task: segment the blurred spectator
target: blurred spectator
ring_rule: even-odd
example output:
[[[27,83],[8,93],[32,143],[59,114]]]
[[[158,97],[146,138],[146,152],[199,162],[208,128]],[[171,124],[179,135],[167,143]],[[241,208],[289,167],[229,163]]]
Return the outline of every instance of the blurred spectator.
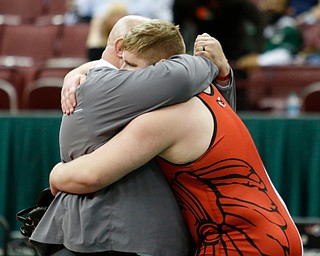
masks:
[[[107,40],[110,32],[112,28],[117,21],[124,16],[128,14],[127,6],[123,4],[119,3],[112,3],[107,9],[104,15],[100,15],[92,18],[90,23],[90,27],[88,36],[87,40],[88,58],[90,60],[96,60],[100,59],[103,52],[107,44]]]
[[[169,21],[173,21],[172,6],[172,0],[97,0],[68,0],[72,2],[69,5],[69,12],[66,16],[70,22],[67,23],[86,22],[90,22],[90,28],[87,41],[88,57],[89,60],[95,60],[100,59],[102,53],[105,48],[109,32],[117,20],[122,17],[129,14],[144,16],[153,19],[160,19]]]
[[[297,25],[307,24],[310,25],[317,23],[320,21],[320,1],[317,1],[319,2],[312,6],[308,9],[296,16]]]
[[[251,54],[243,57],[236,62],[236,67],[243,69],[248,69],[261,66],[278,65],[284,65],[291,64],[294,60],[295,55],[300,51],[303,45],[303,37],[296,25],[295,18],[289,15],[288,16],[289,4],[289,0],[266,0],[261,6],[263,12],[266,16],[268,25],[264,28],[265,45],[263,51],[259,54]]]
[[[110,5],[114,4],[114,3],[126,5],[128,10],[128,14],[140,15],[154,19],[160,19],[169,21],[173,21],[173,17],[172,10],[173,0],[69,0],[72,1],[76,11],[75,12],[78,16],[79,21],[90,21],[94,17],[103,15]]]
[[[320,0],[315,6],[297,16],[296,17],[296,21],[297,25],[303,33],[304,39],[304,46],[303,51],[300,52],[299,57],[299,61],[304,64],[311,65],[320,65]]]
[[[90,22],[93,17],[102,16],[106,11],[109,6],[115,2],[117,1],[113,0],[71,0],[76,10],[77,15],[80,22]]]
[[[318,3],[318,0],[290,0],[290,5],[294,16],[300,15],[300,14],[309,10],[313,7]]]
[[[206,32],[219,40],[229,61],[233,61],[246,54],[253,52],[260,52],[262,48],[263,38],[262,32],[263,30],[263,25],[259,9],[252,1],[248,0],[175,0],[173,6],[174,20],[175,24],[180,25],[182,33],[186,41],[188,52],[192,52],[191,44],[192,46],[196,35]]]
[[[158,19],[165,20],[171,22],[173,21],[173,12],[172,10],[173,0],[117,0],[123,2],[127,4],[129,14],[133,14],[140,15],[153,19]]]

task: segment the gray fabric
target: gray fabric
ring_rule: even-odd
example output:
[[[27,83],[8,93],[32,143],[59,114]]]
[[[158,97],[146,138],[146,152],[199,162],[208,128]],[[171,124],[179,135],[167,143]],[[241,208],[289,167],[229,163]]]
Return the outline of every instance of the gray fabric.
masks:
[[[228,102],[231,107],[235,112],[236,110],[236,85],[233,71],[232,69],[230,70],[231,74],[231,81],[230,81],[228,86],[220,86],[219,84],[215,83],[215,85],[216,87]]]
[[[76,111],[73,115],[63,117],[60,136],[61,157],[64,161],[68,161],[98,148],[122,129],[126,125],[137,116],[160,107],[170,105],[188,100],[194,95],[205,89],[217,75],[218,70],[209,60],[199,57],[195,58],[188,55],[183,55],[175,57],[169,61],[160,62],[145,69],[140,69],[134,72],[126,70],[114,70],[108,67],[98,68],[91,70],[86,82],[81,86],[77,92],[78,105]]]
[[[81,196],[63,193],[58,194],[43,217],[32,236],[31,241],[52,244],[63,244],[70,250],[80,252],[95,252],[111,250],[133,252],[149,254],[156,256],[176,256],[193,255],[193,244],[180,213],[178,206],[166,181],[154,161],[149,163],[110,186],[93,194]],[[60,134],[61,156],[65,162],[92,151],[106,142],[130,121],[138,115],[156,108],[188,100],[192,96],[206,88],[218,73],[217,68],[204,58],[181,55],[147,68],[135,71],[115,70],[106,67],[93,69],[89,74],[87,80],[79,89],[77,93],[78,104],[75,113],[69,116],[63,116]]]
[[[39,225],[38,239],[33,236],[34,240],[41,242],[63,244],[70,250],[83,252],[104,251],[112,250],[147,253],[153,255],[189,255],[188,250],[191,245],[185,224],[180,215],[180,210],[176,204],[173,196],[157,166],[152,162],[143,168],[128,175],[118,182],[111,186],[94,194],[85,196],[72,196],[60,192],[45,216],[46,220],[42,220]]]

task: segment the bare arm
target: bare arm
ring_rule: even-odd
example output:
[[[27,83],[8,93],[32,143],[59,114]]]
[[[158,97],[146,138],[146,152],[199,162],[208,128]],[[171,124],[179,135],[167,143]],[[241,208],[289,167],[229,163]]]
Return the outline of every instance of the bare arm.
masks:
[[[71,77],[75,75],[80,75],[78,74],[86,75],[89,69],[95,67],[98,62],[99,61],[93,61],[85,63],[78,67],[74,69],[67,73],[66,77],[65,75],[65,80],[67,80]]]
[[[92,153],[85,155],[65,164],[60,164],[55,167],[51,173],[50,178],[50,184],[53,194],[59,190],[71,193],[77,193],[81,194],[94,192],[116,181],[132,171],[143,165],[153,158],[158,155],[176,164],[182,164],[193,161],[199,158],[209,147],[214,128],[211,112],[207,108],[203,107],[203,103],[196,96],[187,102],[156,110],[140,116],[127,125],[124,129],[105,144]],[[188,113],[187,117],[182,113]]]
[[[158,115],[153,115],[148,113],[133,120],[125,129],[110,140],[110,141],[91,153],[80,157],[67,163],[61,164],[57,164],[50,173],[50,187],[53,194],[57,194],[57,191],[62,191],[70,193],[79,194],[92,193],[112,183],[141,166],[150,160],[172,144],[175,135],[171,132],[174,124],[162,127],[159,123]]]

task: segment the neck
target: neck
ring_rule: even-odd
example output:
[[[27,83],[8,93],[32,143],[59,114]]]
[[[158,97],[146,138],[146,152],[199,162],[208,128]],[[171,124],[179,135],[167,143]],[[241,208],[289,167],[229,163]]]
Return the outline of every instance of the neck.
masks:
[[[113,65],[118,68],[120,68],[120,60],[116,55],[115,50],[114,52],[114,47],[110,46],[107,46],[102,55],[102,60],[103,58],[106,62],[107,61]]]

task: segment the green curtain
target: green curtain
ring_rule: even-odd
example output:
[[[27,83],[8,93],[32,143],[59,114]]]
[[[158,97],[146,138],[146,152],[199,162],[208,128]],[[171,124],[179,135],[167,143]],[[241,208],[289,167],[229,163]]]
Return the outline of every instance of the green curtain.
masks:
[[[315,217],[320,216],[320,190],[319,186],[320,180],[320,116],[306,116],[299,118],[272,117],[266,116],[261,117],[244,115],[242,118],[247,126],[257,146],[259,152],[271,179],[274,185],[286,203],[292,215],[299,217],[303,216],[308,217]]]
[[[39,194],[44,188],[48,187],[48,175],[54,164],[60,161],[58,137],[59,135],[60,117],[56,116],[50,116],[46,117],[42,116],[8,116],[0,118],[0,144],[1,148],[0,155],[0,214],[4,216],[8,221],[12,230],[17,230],[20,224],[15,219],[15,213],[23,208],[34,205]]]
[[[295,217],[320,217],[320,115],[310,116],[303,116],[299,118],[288,118],[280,116],[261,115],[240,113],[242,119],[251,133],[265,166],[274,185],[286,203],[291,214]],[[0,114],[0,212],[9,222],[12,230],[18,230],[20,225],[15,218],[16,212],[26,207],[34,205],[39,194],[44,188],[48,187],[48,178],[49,172],[56,163],[60,161],[59,147],[58,142],[61,115],[57,113],[50,114],[38,113],[30,113],[28,114],[10,115]]]

